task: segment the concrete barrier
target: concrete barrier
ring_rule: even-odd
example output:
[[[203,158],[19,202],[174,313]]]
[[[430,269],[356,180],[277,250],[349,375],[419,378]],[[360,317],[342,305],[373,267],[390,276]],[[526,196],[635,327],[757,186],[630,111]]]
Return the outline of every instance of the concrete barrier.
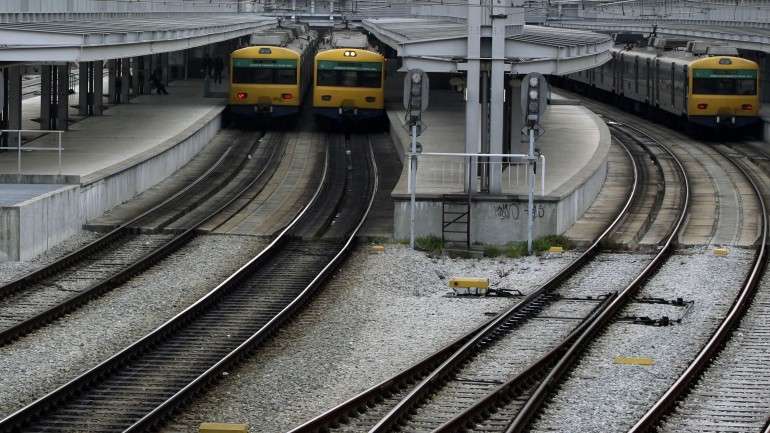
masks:
[[[39,195],[23,202],[0,207],[0,261],[10,261],[27,260],[43,252],[77,232],[88,220],[98,217],[111,208],[132,198],[163,180],[190,161],[220,130],[224,106],[216,108],[181,132],[149,150],[80,179],[80,185],[68,185],[54,191]]]
[[[605,123],[592,112],[580,106],[580,111],[585,114],[585,120],[593,124],[597,132],[598,144],[591,159],[574,175],[545,196],[536,195],[535,200],[535,217],[534,236],[539,237],[552,234],[563,234],[576,222],[591,205],[601,190],[607,174],[607,164],[611,140],[611,135]],[[470,232],[471,242],[500,245],[515,241],[527,240],[527,217],[528,199],[526,195],[499,195],[477,194],[472,197]],[[445,196],[425,193],[417,193],[415,235],[419,237],[431,235],[440,237],[442,233],[442,206]],[[392,196],[394,201],[394,238],[400,240],[409,239],[410,196],[401,192],[394,192]],[[403,163],[411,139],[399,122],[398,114],[389,113],[391,120],[390,136]],[[459,195],[452,195],[452,201],[456,202],[463,197]],[[405,162],[402,182],[408,170]]]

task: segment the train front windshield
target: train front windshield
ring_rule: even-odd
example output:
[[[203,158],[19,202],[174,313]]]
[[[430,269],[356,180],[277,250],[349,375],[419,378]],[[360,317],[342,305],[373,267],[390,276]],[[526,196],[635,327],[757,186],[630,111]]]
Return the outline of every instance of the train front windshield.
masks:
[[[233,75],[232,82],[236,84],[286,84],[290,85],[297,84],[297,60],[252,59],[234,59],[233,64]]]
[[[757,70],[736,70],[702,69],[693,69],[693,86],[692,93],[702,95],[757,95]]]
[[[318,62],[318,71],[317,86],[378,88],[382,87],[382,63],[376,62],[342,62],[322,60]]]

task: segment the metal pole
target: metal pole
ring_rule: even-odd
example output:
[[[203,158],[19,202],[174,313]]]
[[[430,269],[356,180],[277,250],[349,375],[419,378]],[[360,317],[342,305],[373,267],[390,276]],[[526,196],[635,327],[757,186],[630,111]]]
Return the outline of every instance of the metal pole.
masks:
[[[535,143],[534,129],[530,128],[529,131],[529,158],[527,168],[527,173],[529,186],[528,199],[528,236],[527,241],[528,253],[530,256],[533,252],[533,237],[534,215],[534,196],[535,182],[534,163],[535,159],[534,154],[534,141]]]
[[[20,180],[22,172],[21,171],[21,130],[18,131],[17,152],[17,167],[19,179]]]
[[[545,155],[541,153],[540,157],[541,161],[541,195],[545,197],[545,193],[546,167],[546,162]]]
[[[416,195],[416,159],[417,127],[415,123],[411,128],[411,144],[410,167],[411,178],[410,187],[410,192],[411,196],[410,200],[410,248],[415,249],[415,217]]]
[[[58,163],[59,175],[63,174],[62,173],[62,148],[61,144],[62,132],[58,132]]]

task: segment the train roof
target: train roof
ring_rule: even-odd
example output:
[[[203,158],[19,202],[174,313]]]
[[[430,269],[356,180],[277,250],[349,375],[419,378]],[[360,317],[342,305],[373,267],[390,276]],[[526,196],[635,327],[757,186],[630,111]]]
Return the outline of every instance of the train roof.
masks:
[[[285,28],[277,28],[267,32],[252,34],[250,40],[250,46],[268,46],[286,48],[294,51],[301,55],[314,40],[317,39],[317,33],[304,26],[298,25],[290,25]]]
[[[622,53],[626,55],[633,55],[638,57],[652,60],[657,59],[668,63],[672,63],[680,65],[697,66],[722,67],[725,65],[719,63],[718,59],[725,58],[729,58],[736,65],[742,65],[742,67],[757,67],[757,64],[753,61],[734,56],[716,55],[718,56],[697,55],[685,50],[677,50],[663,51],[650,47],[626,49],[622,46],[617,46],[611,49],[612,55]]]
[[[364,33],[356,31],[349,31],[346,30],[342,31],[334,31],[332,35],[331,46],[333,48],[346,48],[369,49],[368,37]]]

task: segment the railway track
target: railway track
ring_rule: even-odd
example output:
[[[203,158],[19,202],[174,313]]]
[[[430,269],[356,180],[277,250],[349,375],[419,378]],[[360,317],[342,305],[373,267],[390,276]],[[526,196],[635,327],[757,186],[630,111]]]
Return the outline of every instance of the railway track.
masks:
[[[766,362],[768,326],[770,315],[768,293],[756,292],[766,270],[768,231],[766,199],[770,194],[770,180],[767,176],[768,156],[764,152],[746,149],[740,150],[714,148],[733,164],[749,181],[760,203],[761,232],[754,261],[734,302],[725,317],[695,358],[672,385],[629,431],[635,433],[657,430],[665,432],[706,431],[770,431],[768,412],[770,405],[764,385],[770,384],[770,370]]]
[[[366,136],[352,136],[349,145],[351,152],[346,157],[344,141],[333,142],[326,159],[323,180],[312,199],[284,230],[258,255],[201,299],[151,333],[74,380],[1,421],[0,432],[52,432],[126,432],[145,431],[159,424],[176,408],[182,405],[269,337],[303,305],[340,264],[349,251],[371,205],[377,186],[376,166]]]
[[[193,239],[199,227],[228,206],[249,190],[263,186],[270,177],[281,155],[281,135],[272,135],[265,141],[250,133],[244,135],[225,151],[217,161],[203,174],[169,198],[133,219],[119,226],[93,242],[43,268],[36,270],[0,287],[0,344],[6,344],[52,321],[116,287],[169,255]]]
[[[610,225],[580,257],[536,291],[499,316],[423,361],[291,431],[295,433],[330,431],[351,432],[374,432],[397,431],[405,432],[478,430],[483,431],[505,431],[505,425],[518,414],[527,414],[523,420],[528,419],[558,378],[548,372],[563,371],[596,332],[599,326],[607,322],[640,285],[665,259],[686,213],[689,191],[684,170],[679,166],[682,183],[679,217],[657,255],[620,295],[580,287],[580,282],[569,281],[600,252],[601,244],[627,219],[631,208],[640,207],[636,200],[639,193],[638,157],[634,157],[634,185],[625,206]],[[660,201],[655,192],[645,200]],[[649,147],[650,143],[638,142],[639,149]],[[660,208],[650,204],[641,208]]]

